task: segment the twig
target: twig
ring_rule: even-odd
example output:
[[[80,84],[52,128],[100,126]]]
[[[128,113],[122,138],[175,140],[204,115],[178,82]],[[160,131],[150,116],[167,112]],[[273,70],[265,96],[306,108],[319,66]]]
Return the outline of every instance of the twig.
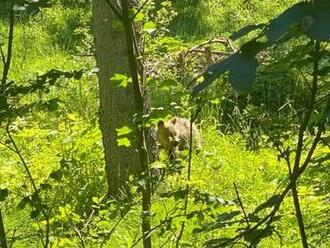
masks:
[[[250,226],[249,219],[247,215],[241,199],[239,193],[236,183],[235,182],[233,183],[235,190],[238,201],[243,213],[244,217],[245,220],[248,228],[250,228]]]
[[[139,8],[133,16],[132,19],[133,21],[137,15],[141,12],[144,7],[148,2],[150,0],[145,0],[144,2]]]
[[[162,222],[152,228],[147,232],[142,235],[134,242],[130,248],[134,248],[141,240],[145,238],[145,236],[148,236],[149,235],[157,229],[166,223],[167,222]],[[171,219],[166,220],[168,221]],[[171,218],[172,219],[175,217]]]
[[[26,162],[23,156],[14,139],[11,134],[9,127],[10,127],[10,120],[9,118],[6,128],[6,132],[10,141],[14,148],[15,152],[18,156],[27,174],[33,188],[34,193],[36,196],[37,203],[41,209],[41,211],[46,221],[46,227],[45,240],[44,247],[47,248],[49,244],[49,243],[50,224],[48,215],[42,205],[42,201],[39,194],[34,180]],[[41,235],[43,236],[43,232],[40,226]]]
[[[292,170],[290,158],[289,147],[288,147],[284,150],[283,150],[270,133],[261,125],[262,130],[266,133],[277,150],[282,158],[285,160],[288,167],[289,175],[293,174],[292,173]]]
[[[85,245],[85,243],[81,234],[79,230],[74,226],[75,227],[73,227],[77,235],[79,240],[80,240],[81,246],[83,248],[87,247]]]
[[[86,229],[91,221],[93,216],[95,212],[95,211],[93,208],[92,211],[88,219],[84,225],[83,229]]]
[[[6,59],[2,58],[5,63],[4,64],[2,79],[2,85],[5,85],[7,80],[8,75],[10,68],[12,56],[12,52],[14,33],[14,26],[15,22],[14,15],[14,10],[13,8],[14,4],[14,0],[11,0],[10,6],[9,23],[9,32],[7,50],[7,57]],[[4,57],[2,49],[1,52]]]
[[[123,220],[128,212],[126,213],[120,217],[118,221],[116,222],[107,235],[106,235],[101,244],[100,247],[104,247],[103,246],[106,242],[111,236],[119,225]]]
[[[192,52],[195,50],[200,48],[206,46],[213,44],[221,44],[226,45],[226,46],[231,48],[231,49],[234,53],[236,50],[231,46],[230,46],[230,42],[227,38],[223,37],[216,38],[214,37],[210,39],[195,46],[191,48],[187,51],[187,53]]]
[[[189,149],[188,164],[187,181],[186,188],[186,192],[184,206],[184,216],[187,216],[187,212],[189,200],[189,192],[191,188],[189,184],[191,176],[192,162],[193,139],[192,134],[193,124],[201,110],[204,103],[204,102],[197,106],[197,108],[195,114],[193,113],[191,114],[189,132]],[[183,221],[181,225],[181,228],[178,236],[176,240],[176,248],[180,247],[179,246],[179,243],[182,238],[184,232],[186,221]]]
[[[167,218],[163,220],[157,225],[152,228],[146,233],[145,233],[138,238],[132,245],[130,248],[134,248],[144,237],[142,236],[145,236],[149,235],[157,229],[166,224],[169,222],[172,222],[172,220],[178,217],[182,217],[182,215],[174,215],[176,216],[172,216]]]

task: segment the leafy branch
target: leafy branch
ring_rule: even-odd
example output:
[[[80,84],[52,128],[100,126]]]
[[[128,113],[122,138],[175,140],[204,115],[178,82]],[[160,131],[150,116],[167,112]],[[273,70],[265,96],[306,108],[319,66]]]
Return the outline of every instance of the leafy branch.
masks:
[[[225,72],[229,72],[229,81],[235,90],[239,93],[247,92],[251,86],[255,78],[257,65],[256,55],[263,50],[276,44],[279,44],[300,36],[303,34],[311,38],[314,49],[310,55],[312,59],[312,77],[309,96],[306,100],[307,103],[305,109],[300,114],[302,115],[298,131],[298,140],[295,149],[295,155],[292,169],[290,154],[292,151],[288,148],[281,147],[280,143],[271,136],[270,137],[281,158],[284,158],[288,167],[289,177],[289,182],[281,194],[272,197],[258,207],[254,214],[267,207],[272,207],[272,211],[252,227],[248,227],[244,231],[232,238],[219,240],[210,240],[207,244],[211,247],[220,247],[237,242],[243,237],[250,242],[250,247],[254,247],[262,238],[269,235],[273,230],[271,224],[276,220],[275,216],[288,193],[291,190],[302,244],[304,248],[308,247],[307,238],[296,185],[297,181],[309,165],[312,159],[315,150],[322,138],[322,133],[324,132],[329,104],[325,106],[324,114],[318,121],[317,131],[310,146],[305,140],[306,133],[315,105],[318,100],[317,95],[319,88],[319,76],[321,75],[319,67],[319,61],[321,57],[320,44],[321,41],[328,41],[330,34],[330,27],[323,25],[330,20],[328,15],[322,13],[330,13],[330,4],[322,0],[316,1],[299,3],[286,10],[276,18],[272,20],[266,25],[250,25],[235,33],[232,38],[237,39],[243,37],[251,31],[257,29],[262,29],[259,35],[243,45],[238,52],[219,62],[210,66],[203,75],[204,78],[202,82],[194,87],[193,94],[196,97],[198,93],[204,90],[216,79]],[[301,163],[303,151],[309,146],[305,160]],[[294,25],[297,28],[295,34],[291,29]],[[303,78],[308,81],[306,77]]]
[[[26,173],[27,174],[33,189],[33,194],[35,197],[36,203],[35,208],[36,206],[36,210],[40,210],[43,215],[44,219],[45,217],[46,225],[45,236],[44,238],[44,233],[41,229],[40,232],[42,237],[42,242],[44,247],[47,248],[49,245],[50,240],[49,239],[50,229],[50,225],[49,216],[45,209],[44,205],[39,194],[39,190],[37,188],[35,181],[25,160],[13,137],[10,130],[10,122],[9,120],[6,128],[6,132],[10,141],[10,142],[13,146],[13,149],[18,156],[23,166]]]

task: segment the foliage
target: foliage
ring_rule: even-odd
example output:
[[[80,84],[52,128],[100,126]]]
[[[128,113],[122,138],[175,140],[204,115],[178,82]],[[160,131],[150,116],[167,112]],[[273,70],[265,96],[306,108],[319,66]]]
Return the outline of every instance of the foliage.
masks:
[[[330,12],[330,6],[324,1],[320,0],[309,3],[305,2],[296,4],[271,21],[267,26],[249,26],[248,30],[244,27],[235,38],[239,38],[247,34],[253,29],[263,28],[262,32],[252,40],[246,43],[241,47],[240,51],[232,55],[220,62],[209,67],[205,73],[203,82],[194,87],[194,91],[193,94],[196,94],[204,89],[223,73],[229,71],[229,81],[235,90],[239,93],[245,92],[250,88],[255,77],[257,64],[255,57],[257,54],[272,44],[277,44],[292,38],[305,34],[313,40],[322,41],[327,41],[330,36],[330,30],[328,26],[324,25],[328,18],[326,14]],[[297,25],[296,29],[290,33],[288,33],[289,29],[295,24]],[[265,36],[268,41],[262,41]]]
[[[188,168],[187,152],[182,152],[178,160],[169,164],[167,154],[161,152],[159,160],[152,165],[156,172],[149,178],[143,176],[131,179],[129,193],[116,201],[107,200],[101,137],[98,127],[98,109],[95,77],[90,69],[93,65],[90,29],[90,1],[67,1],[57,0],[51,9],[40,9],[42,15],[16,16],[14,50],[8,83],[1,86],[0,177],[0,204],[9,243],[15,247],[42,247],[42,232],[47,224],[41,210],[46,210],[49,221],[51,245],[55,247],[124,247],[139,246],[142,238],[139,228],[142,215],[150,216],[153,229],[151,233],[154,247],[173,247],[183,222],[187,223],[179,246],[210,247],[229,242],[237,235],[267,216],[280,200],[278,196],[288,181],[285,154],[294,155],[298,128],[310,88],[309,84],[314,44],[307,41],[307,35],[318,40],[328,39],[327,5],[320,10],[317,2],[305,2],[295,5],[274,19],[291,2],[267,1],[161,1],[149,1],[135,21],[141,25],[145,41],[145,49],[142,58],[146,70],[147,84],[151,89],[153,113],[145,117],[151,125],[170,115],[189,116],[193,108],[190,97],[192,82],[206,70],[214,75],[204,74],[196,91],[204,103],[200,117],[204,143],[201,153],[193,152],[191,179],[187,185],[186,176]],[[297,184],[310,244],[319,247],[328,247],[330,242],[329,229],[329,140],[328,131],[316,150],[310,165]],[[270,225],[245,234],[240,245],[259,243],[259,247],[299,247],[298,230],[292,211],[294,204],[292,199],[286,197]],[[322,79],[321,91],[307,127],[305,141],[310,144],[320,122],[329,92],[328,78],[328,47],[325,43],[318,76]],[[139,192],[145,187],[146,179],[154,183],[151,213],[141,213]],[[9,120],[10,133],[31,173],[36,186],[35,191],[11,142],[6,129]],[[1,45],[4,49],[9,43],[2,38],[8,33],[7,14],[0,5]],[[315,7],[315,24],[305,15],[311,5]],[[229,81],[235,89],[245,91],[252,86],[248,95],[237,95],[227,83]],[[230,44],[220,37],[208,38],[214,36],[230,36],[236,43]],[[183,211],[187,195],[189,195],[187,213]],[[124,128],[117,131],[123,137],[129,130]],[[209,48],[214,59],[215,65],[210,65]],[[219,74],[225,71],[231,72],[211,82]],[[286,149],[283,154],[278,154],[277,147]],[[237,53],[235,46],[245,44]],[[301,156],[306,157],[308,151],[304,149]],[[243,211],[248,215],[248,225]],[[250,41],[254,36],[258,41]],[[129,79],[119,81],[129,83]],[[237,186],[236,193],[233,181]]]

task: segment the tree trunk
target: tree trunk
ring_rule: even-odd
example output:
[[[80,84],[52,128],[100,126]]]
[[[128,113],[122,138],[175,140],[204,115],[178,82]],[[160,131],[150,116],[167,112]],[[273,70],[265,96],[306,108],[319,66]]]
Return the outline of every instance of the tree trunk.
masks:
[[[117,141],[117,129],[125,126],[134,127],[133,118],[136,113],[133,84],[129,83],[126,87],[120,87],[116,86],[110,82],[110,78],[117,74],[124,74],[131,78],[130,67],[127,52],[127,45],[126,41],[125,30],[120,21],[105,0],[101,1],[93,0],[93,23],[97,65],[99,69],[98,74],[99,83],[100,113],[100,125],[102,133],[106,166],[106,173],[110,196],[116,196],[124,187],[129,175],[140,173],[141,169],[140,157],[138,151],[139,150],[137,138],[132,131],[128,137],[131,143],[130,147],[118,146]],[[118,9],[117,0],[108,0]]]
[[[6,234],[3,221],[3,218],[1,212],[1,208],[0,211],[0,246],[1,248],[5,248],[9,247],[7,245]]]

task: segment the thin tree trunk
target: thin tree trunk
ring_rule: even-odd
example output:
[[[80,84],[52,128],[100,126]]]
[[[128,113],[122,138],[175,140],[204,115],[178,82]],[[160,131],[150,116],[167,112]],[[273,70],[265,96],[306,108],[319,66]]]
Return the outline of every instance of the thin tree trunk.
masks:
[[[297,173],[300,168],[300,162],[304,144],[304,134],[307,128],[307,126],[311,116],[315,102],[318,87],[319,57],[320,47],[320,43],[316,41],[315,46],[315,51],[313,66],[313,71],[312,75],[313,75],[311,91],[310,96],[308,100],[306,108],[306,112],[304,113],[304,117],[299,129],[297,146],[296,150],[295,161],[293,171],[293,173]],[[299,199],[298,190],[297,192],[296,182],[293,183],[292,189],[292,193],[295,210],[295,213],[301,237],[302,247],[307,248],[309,247],[302,214]]]

